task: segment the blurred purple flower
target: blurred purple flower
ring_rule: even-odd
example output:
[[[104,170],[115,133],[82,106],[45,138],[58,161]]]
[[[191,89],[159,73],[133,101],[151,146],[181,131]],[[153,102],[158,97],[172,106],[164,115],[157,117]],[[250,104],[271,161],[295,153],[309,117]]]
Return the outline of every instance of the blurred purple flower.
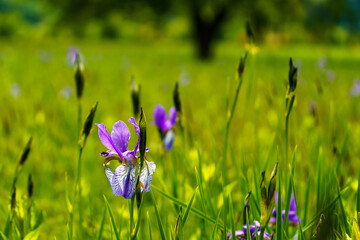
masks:
[[[20,87],[18,83],[14,83],[14,85],[13,83],[10,89],[10,92],[13,97],[16,98],[20,95],[21,91]]]
[[[317,62],[317,65],[320,70],[325,70],[327,63],[327,58],[323,56],[319,58]]]
[[[117,196],[122,196],[127,199],[130,199],[133,195],[135,191],[136,170],[138,165],[138,156],[135,155],[139,151],[140,137],[140,129],[134,118],[130,118],[129,121],[135,128],[135,132],[139,137],[135,147],[132,151],[128,150],[128,144],[130,137],[130,132],[126,124],[120,120],[113,125],[111,136],[108,132],[104,124],[95,124],[98,128],[99,137],[103,145],[108,148],[108,151],[101,153],[102,156],[107,157],[104,164],[105,173],[110,183],[113,193]],[[141,186],[141,192],[149,192],[153,173],[156,171],[156,167],[155,163],[145,160],[143,169],[142,169],[140,177]],[[118,160],[122,163],[116,168],[114,173],[108,166],[108,165],[111,160]]]
[[[326,73],[326,79],[331,82],[335,80],[336,78],[336,72],[332,70],[327,70]]]
[[[350,96],[352,97],[356,97],[360,96],[360,79],[356,78],[358,79],[355,79],[352,87],[350,91]]]
[[[66,85],[65,87],[60,90],[60,95],[65,99],[69,99],[73,94],[73,90],[71,86],[70,85]]]
[[[76,56],[80,53],[78,49],[79,48],[74,47],[70,47],[68,50],[66,61],[67,65],[72,66],[70,67],[74,66],[74,65],[76,61]]]
[[[175,137],[175,133],[173,129],[172,129],[175,124],[176,124],[177,120],[177,115],[176,108],[172,107],[169,112],[169,120],[167,117],[166,111],[164,107],[162,105],[158,104],[154,109],[153,114],[154,121],[151,123],[158,127],[164,145],[166,150],[168,151],[172,149],[173,144]]]
[[[254,225],[249,225],[250,235],[251,233],[251,239],[256,239],[256,235],[260,236],[261,231],[260,228],[260,224],[258,221],[254,221],[253,224]],[[247,225],[244,225],[242,230],[236,230],[235,233],[236,238],[242,240],[246,240],[247,238]],[[272,235],[265,232],[264,233],[264,238],[265,240],[269,240],[271,236]],[[232,233],[230,233],[227,236],[230,238],[228,239],[232,239]],[[257,230],[257,235],[256,233]]]
[[[296,213],[297,211],[294,195],[292,193],[290,201],[290,205],[288,214],[289,218],[288,221],[293,224],[296,225],[300,224],[299,223],[299,219]],[[276,211],[276,207],[275,207],[272,212],[272,216],[274,216],[270,218],[270,223],[275,224],[276,224],[276,218],[277,216]],[[276,204],[277,206],[278,200],[278,192],[275,193],[275,198]],[[285,212],[285,210],[283,210],[282,213],[282,221],[284,220]],[[301,220],[300,221],[301,223]]]
[[[187,86],[189,84],[190,80],[190,76],[189,72],[185,69],[183,69],[180,74],[179,77],[178,82],[179,82],[181,86]]]
[[[50,62],[53,58],[52,54],[48,51],[42,51],[39,53],[39,57],[41,61],[45,63]]]

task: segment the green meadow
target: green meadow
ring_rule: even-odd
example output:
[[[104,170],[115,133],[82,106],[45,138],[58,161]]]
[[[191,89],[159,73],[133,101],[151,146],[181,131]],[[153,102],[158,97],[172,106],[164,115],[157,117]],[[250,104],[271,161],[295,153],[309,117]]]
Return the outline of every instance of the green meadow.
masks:
[[[195,59],[191,42],[178,40],[140,41],[32,40],[28,42],[14,39],[8,41],[2,40],[0,46],[0,154],[0,239],[130,239],[136,222],[140,225],[135,239],[226,239],[227,234],[243,229],[244,201],[250,190],[248,224],[262,217],[262,194],[260,186],[264,170],[267,187],[274,167],[278,161],[275,189],[281,194],[282,201],[272,202],[269,211],[274,208],[287,209],[293,192],[300,223],[292,225],[287,222],[276,221],[276,226],[268,224],[265,231],[273,235],[273,239],[349,239],[359,239],[358,213],[360,209],[359,189],[360,123],[359,97],[351,93],[355,78],[359,78],[360,47],[356,45],[297,44],[259,45],[257,52],[248,52],[242,77],[237,76],[238,59],[246,53],[244,43],[225,41],[216,46],[214,59],[205,62]],[[109,131],[114,123],[121,119],[127,124],[131,134],[129,149],[134,149],[137,139],[134,129],[127,119],[134,116],[131,98],[131,78],[140,86],[140,103],[146,117],[146,145],[150,150],[145,156],[157,166],[152,178],[151,191],[142,194],[140,221],[136,204],[132,221],[131,201],[114,195],[104,172],[104,158],[98,154],[107,150],[98,138],[98,130],[94,123],[104,123]],[[167,111],[174,105],[173,93],[178,82],[182,113],[174,130],[176,135],[172,151],[165,151],[157,127],[152,124],[154,107],[161,103]],[[80,101],[76,98],[75,69],[67,63],[68,48],[72,46],[78,47],[85,69],[84,90]],[[79,112],[82,126],[91,107],[98,102],[90,134],[83,149],[80,165],[81,176],[77,179],[79,148]],[[288,124],[288,145],[285,136],[286,97],[288,85],[290,56],[297,69],[297,84]],[[31,149],[25,162],[17,174],[20,155],[32,135]],[[33,195],[28,197],[28,181],[30,173],[33,181]],[[15,200],[12,185],[17,175]],[[115,169],[119,164],[111,161],[111,168]],[[239,80],[242,84],[236,99]],[[234,114],[230,113],[235,99]],[[77,190],[77,180],[82,190]]]

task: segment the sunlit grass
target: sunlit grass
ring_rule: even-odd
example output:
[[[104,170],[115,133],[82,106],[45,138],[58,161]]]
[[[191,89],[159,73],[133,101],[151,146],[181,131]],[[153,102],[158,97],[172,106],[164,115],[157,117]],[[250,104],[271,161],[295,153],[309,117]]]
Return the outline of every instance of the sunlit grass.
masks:
[[[231,106],[237,85],[236,70],[239,59],[245,51],[243,44],[223,43],[216,49],[217,58],[207,64],[193,59],[191,45],[183,42],[138,43],[120,42],[30,42],[26,45],[19,42],[1,43],[0,48],[1,143],[0,184],[0,230],[3,232],[9,213],[11,185],[19,155],[29,137],[33,136],[32,148],[27,162],[18,178],[16,187],[18,208],[26,197],[28,174],[32,174],[34,189],[32,200],[33,216],[43,214],[40,238],[66,239],[69,231],[69,209],[66,193],[72,195],[76,181],[78,148],[78,111],[73,68],[66,65],[66,55],[69,47],[76,44],[83,56],[87,76],[82,100],[83,120],[95,101],[99,102],[94,122],[102,122],[109,126],[119,120],[127,119],[133,115],[131,100],[131,76],[141,85],[140,101],[147,118],[147,146],[151,149],[147,155],[157,166],[151,193],[144,194],[142,216],[138,239],[149,239],[149,228],[153,239],[159,239],[162,235],[171,240],[181,205],[183,211],[185,239],[210,239],[213,235],[217,239],[223,236],[225,213],[227,233],[243,228],[243,204],[248,192],[252,191],[250,202],[250,224],[255,220],[260,220],[261,195],[260,190],[261,172],[266,170],[268,176],[275,163],[279,162],[279,178],[283,200],[279,208],[287,209],[291,193],[294,192],[301,225],[297,228],[288,226],[286,221],[280,226],[268,228],[267,232],[285,231],[274,239],[284,239],[303,234],[306,240],[317,233],[321,235],[321,214],[327,219],[322,226],[330,226],[343,237],[345,232],[352,233],[354,213],[359,210],[358,189],[360,129],[359,120],[358,99],[349,95],[354,79],[360,77],[358,70],[360,59],[359,47],[303,46],[260,46],[257,55],[250,55],[244,73],[242,86],[229,130],[227,152],[224,159],[224,139],[227,117],[227,106]],[[81,176],[82,238],[116,239],[116,231],[121,240],[130,235],[128,204],[126,200],[113,195],[102,166],[103,160],[98,154],[104,150],[94,129],[83,150]],[[157,128],[151,124],[153,107],[160,102],[168,110],[173,104],[173,87],[179,80],[179,90],[184,114],[182,123],[185,133],[182,138],[180,127],[176,128],[175,148],[170,152],[163,152]],[[289,159],[294,155],[294,163],[285,157],[285,101],[289,56],[299,69],[296,97],[289,121]],[[74,212],[74,239],[80,239],[77,212]],[[325,70],[318,67],[319,58],[325,56],[327,60]],[[18,83],[20,92],[14,95],[11,89]],[[249,77],[253,82],[249,89]],[[153,198],[158,210],[154,210]]]

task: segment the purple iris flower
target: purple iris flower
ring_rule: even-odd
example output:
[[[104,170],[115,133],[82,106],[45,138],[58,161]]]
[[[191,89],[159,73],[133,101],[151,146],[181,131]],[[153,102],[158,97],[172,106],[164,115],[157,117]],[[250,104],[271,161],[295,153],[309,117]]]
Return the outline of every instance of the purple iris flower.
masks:
[[[350,96],[352,97],[356,97],[360,96],[360,79],[355,79],[355,80],[352,87],[350,91]]]
[[[68,50],[66,63],[70,66],[74,66],[76,60],[76,56],[79,54],[80,54],[78,49],[75,47],[70,47]]]
[[[177,120],[177,112],[175,107],[172,107],[169,111],[169,118],[167,118],[166,110],[165,109],[162,105],[158,104],[154,109],[153,114],[154,121],[151,123],[158,127],[164,145],[166,150],[168,151],[172,149],[173,143],[175,139],[175,133],[172,127],[176,124]]]
[[[110,136],[104,124],[97,124],[99,137],[102,143],[109,151],[101,153],[101,155],[107,157],[107,158],[104,164],[105,173],[110,183],[113,193],[117,196],[122,196],[127,199],[130,199],[133,195],[135,191],[136,171],[138,164],[138,156],[135,155],[139,151],[140,137],[140,129],[134,118],[130,118],[129,121],[135,128],[135,132],[139,137],[134,150],[128,150],[128,144],[130,137],[130,132],[126,124],[120,120],[114,124]],[[141,192],[149,192],[153,173],[156,171],[156,167],[155,163],[145,160],[143,169],[142,169],[140,177],[141,187]],[[118,160],[122,163],[116,168],[114,173],[108,166],[110,160]]]
[[[250,235],[251,233],[251,239],[255,239],[256,237],[256,235],[260,236],[261,231],[260,228],[260,224],[258,221],[254,221],[253,224],[254,225],[249,225]],[[236,230],[235,233],[236,239],[245,240],[247,239],[247,225],[244,225],[242,230]],[[265,232],[264,233],[264,239],[266,240],[270,239],[271,236],[272,235]],[[232,235],[230,232],[227,236],[230,238],[228,239],[232,239]],[[257,230],[257,234],[256,233]]]
[[[289,222],[295,225],[298,225],[299,223],[299,219],[296,213],[297,211],[294,195],[292,193],[291,197],[289,211],[288,216],[289,214]],[[272,224],[276,224],[276,208],[274,208],[272,212],[272,216],[274,216],[270,218],[270,223]],[[275,193],[275,199],[277,205],[278,199],[278,192]],[[285,212],[285,210],[282,210],[282,221],[284,220]],[[300,221],[301,223],[301,220]]]

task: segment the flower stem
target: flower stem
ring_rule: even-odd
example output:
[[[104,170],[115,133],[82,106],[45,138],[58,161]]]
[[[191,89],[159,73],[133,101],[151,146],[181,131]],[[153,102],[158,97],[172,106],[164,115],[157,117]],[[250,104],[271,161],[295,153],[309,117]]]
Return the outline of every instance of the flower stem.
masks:
[[[131,234],[131,238],[132,240],[136,238],[139,228],[140,225],[141,215],[142,204],[141,204],[138,209],[138,216],[136,224]]]
[[[130,232],[132,231],[133,223],[133,219],[134,205],[135,195],[133,195],[130,201],[130,210],[129,208],[130,214]]]
[[[240,90],[242,85],[243,79],[243,77],[240,77],[239,80],[235,94],[235,97],[230,111],[227,117],[226,127],[225,132],[224,149],[223,156],[223,176],[225,179],[225,175],[224,172],[226,169],[227,151],[228,145],[228,137],[231,123],[235,110],[239,95]],[[226,183],[227,182],[224,182],[224,186]]]

